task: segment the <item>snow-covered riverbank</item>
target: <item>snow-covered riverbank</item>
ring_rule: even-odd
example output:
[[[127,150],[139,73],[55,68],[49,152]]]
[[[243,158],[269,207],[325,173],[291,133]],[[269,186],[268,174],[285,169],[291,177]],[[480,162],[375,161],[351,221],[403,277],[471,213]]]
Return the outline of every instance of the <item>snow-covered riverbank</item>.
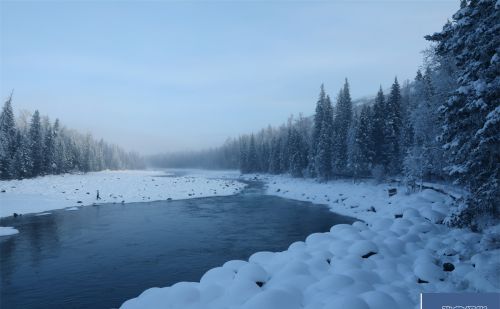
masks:
[[[299,308],[317,309],[324,308],[381,308],[418,308],[420,292],[473,292],[500,291],[499,230],[498,226],[483,234],[477,234],[466,230],[449,228],[439,223],[443,220],[451,202],[448,196],[429,190],[410,195],[403,194],[403,188],[398,188],[398,194],[388,197],[388,185],[368,183],[358,184],[342,181],[326,183],[318,183],[312,180],[294,179],[284,176],[262,176],[257,178],[267,183],[269,194],[328,205],[335,212],[356,217],[365,221],[347,225],[336,225],[327,233],[312,234],[305,241],[291,244],[288,250],[281,252],[259,252],[252,255],[248,261],[229,261],[222,266],[207,271],[199,282],[182,282],[169,287],[148,289],[139,296],[124,303],[121,308],[218,308],[292,309]]]
[[[167,173],[160,171],[141,171],[107,171],[78,174],[53,175],[22,180],[0,181],[0,217],[6,217],[15,214],[39,213],[57,209],[74,209],[74,207],[91,205],[95,203],[125,203],[171,199],[176,200],[212,196],[222,196],[234,194],[240,191],[246,185],[233,179],[240,174],[234,171],[208,172],[198,173],[194,171],[190,175],[175,177],[164,177]],[[100,199],[97,201],[97,190],[99,190]]]

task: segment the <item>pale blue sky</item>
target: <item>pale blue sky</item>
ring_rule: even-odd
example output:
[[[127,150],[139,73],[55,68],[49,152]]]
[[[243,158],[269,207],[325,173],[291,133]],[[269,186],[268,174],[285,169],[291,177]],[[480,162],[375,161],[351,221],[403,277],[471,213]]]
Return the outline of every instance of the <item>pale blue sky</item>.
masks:
[[[422,35],[437,32],[458,7],[458,1],[306,1],[272,1],[136,2],[132,1],[30,2],[1,1],[1,98],[5,98],[15,88],[14,105],[16,109],[39,110],[53,119],[57,117],[68,126],[143,153],[204,148],[222,143],[226,138],[284,122],[291,113],[313,114],[320,83],[324,82],[328,92],[334,97],[346,76],[350,79],[353,98],[375,94],[380,84],[387,88],[396,74],[401,79],[412,78],[422,62],[422,50],[428,46]]]

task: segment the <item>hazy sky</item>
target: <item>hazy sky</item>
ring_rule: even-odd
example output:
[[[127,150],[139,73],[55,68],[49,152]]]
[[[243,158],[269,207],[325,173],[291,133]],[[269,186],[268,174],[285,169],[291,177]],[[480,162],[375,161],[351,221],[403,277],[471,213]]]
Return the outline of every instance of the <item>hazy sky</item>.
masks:
[[[3,101],[14,88],[14,109],[39,110],[53,119],[58,117],[65,125],[146,154],[157,152],[204,148],[222,143],[226,138],[284,122],[290,114],[313,114],[320,84],[324,81],[327,92],[334,98],[345,77],[349,77],[353,98],[375,94],[380,84],[387,88],[396,74],[401,79],[412,78],[422,62],[421,51],[429,45],[422,36],[438,31],[458,7],[458,1],[362,1],[358,2],[262,1],[231,2],[227,1],[183,2],[84,1],[80,2],[8,2],[1,0],[1,97]]]

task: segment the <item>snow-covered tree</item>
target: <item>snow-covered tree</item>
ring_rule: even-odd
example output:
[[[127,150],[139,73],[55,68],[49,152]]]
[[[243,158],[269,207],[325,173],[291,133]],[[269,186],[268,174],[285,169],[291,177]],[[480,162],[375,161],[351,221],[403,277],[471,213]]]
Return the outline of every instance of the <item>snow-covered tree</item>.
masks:
[[[300,134],[296,127],[292,127],[290,130],[290,137],[288,142],[289,146],[290,162],[290,172],[292,176],[297,177],[303,177],[303,172],[307,165],[307,145]]]
[[[360,144],[358,139],[359,123],[358,119],[355,115],[350,123],[347,136],[347,165],[345,171],[349,173],[355,180],[359,178],[362,173],[363,154],[361,152]]]
[[[40,115],[37,109],[33,115],[31,120],[29,132],[29,136],[30,154],[32,162],[32,166],[31,175],[34,176],[42,175],[43,171],[43,139],[41,123]]]
[[[411,114],[414,108],[414,104],[411,93],[412,91],[412,85],[409,80],[406,80],[401,88],[401,112],[402,124],[399,143],[400,147],[401,162],[403,161],[406,155],[413,144],[414,132],[413,124],[411,118]]]
[[[336,110],[334,122],[334,128],[333,165],[334,174],[343,175],[347,174],[348,157],[347,155],[348,149],[347,145],[348,133],[352,119],[352,102],[350,94],[349,85],[347,78],[346,79],[343,87],[338,94]]]
[[[355,140],[358,153],[356,158],[359,170],[358,171],[358,176],[367,176],[372,168],[374,152],[373,154],[373,142],[371,133],[372,131],[372,118],[371,107],[367,105],[364,105],[361,110],[359,118],[357,122],[355,133]]]
[[[10,97],[0,115],[0,179],[24,178],[50,174],[56,174],[74,171],[95,171],[104,169],[135,168],[143,167],[143,159],[135,153],[128,153],[116,146],[107,144],[103,141],[97,142],[90,136],[85,136],[75,131],[61,127],[57,119],[52,126],[47,116],[42,117],[37,110],[32,116],[22,111],[16,125],[11,104]]]
[[[15,177],[15,172],[13,167],[14,163],[14,158],[16,150],[16,130],[14,116],[12,106],[12,94],[5,103],[3,107],[2,111],[0,115],[0,179],[9,179]]]
[[[489,0],[475,0],[465,2],[453,16],[453,21],[445,25],[442,31],[425,38],[438,43],[435,50],[440,61],[453,61],[456,68],[454,76],[458,86],[441,109],[444,120],[443,137],[447,157],[449,161],[447,168],[448,173],[470,189],[473,195],[469,202],[469,207],[461,215],[458,221],[465,224],[480,225],[483,218],[492,218],[499,215],[498,205],[500,170],[499,124],[500,120],[500,57],[499,53],[500,39],[500,7],[497,1]]]
[[[43,154],[43,164],[42,169],[44,174],[54,174],[56,170],[55,155],[56,155],[55,144],[55,134],[53,128],[47,118],[44,128]]]
[[[248,168],[250,172],[255,172],[259,170],[258,163],[258,158],[256,144],[254,135],[252,134],[251,136],[249,145],[248,150],[248,156],[247,161],[248,159]]]
[[[386,109],[385,98],[381,85],[378,92],[373,106],[372,123],[371,130],[373,150],[373,167],[378,166],[378,170],[384,170],[387,165],[388,161],[388,151],[386,139]]]
[[[401,153],[400,140],[402,124],[401,111],[401,90],[397,78],[395,78],[386,105],[385,138],[385,144],[387,145],[388,163],[387,170],[389,174],[396,175],[401,171],[401,161],[402,157]]]
[[[321,129],[319,136],[316,153],[315,160],[315,173],[320,180],[324,181],[330,179],[332,174],[332,170],[333,138],[333,108],[329,96],[326,96],[324,105],[323,110]]]
[[[315,165],[316,163],[316,158],[318,150],[318,145],[320,140],[320,136],[324,120],[326,99],[326,95],[323,83],[320,88],[320,93],[317,102],[314,117],[313,127],[311,140],[311,144],[309,158],[309,172],[312,176],[316,176],[317,169]]]

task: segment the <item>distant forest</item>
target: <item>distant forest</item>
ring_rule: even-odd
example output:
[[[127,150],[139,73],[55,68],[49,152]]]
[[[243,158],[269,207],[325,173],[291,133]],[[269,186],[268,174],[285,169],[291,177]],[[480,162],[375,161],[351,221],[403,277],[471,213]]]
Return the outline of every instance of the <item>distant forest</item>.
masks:
[[[44,175],[72,172],[83,172],[98,171],[106,169],[135,169],[144,167],[143,159],[136,153],[126,152],[118,146],[109,144],[101,140],[97,141],[89,134],[84,135],[60,125],[58,118],[52,125],[49,118],[40,116],[39,111],[35,111],[31,117],[25,114],[21,115],[16,123],[12,106],[12,94],[4,105],[0,117],[0,180],[29,178]]]
[[[353,105],[347,79],[335,97],[336,105],[321,86],[314,117],[292,117],[280,127],[269,127],[258,132],[229,140],[220,147],[198,152],[165,154],[148,158],[153,165],[168,167],[238,168],[244,173],[290,174],[295,177],[309,177],[324,181],[336,178],[351,178],[372,177],[382,180],[388,177],[400,177],[413,191],[425,180],[453,182],[463,186],[472,193],[450,222],[457,225],[480,226],[499,216],[499,192],[500,148],[499,144],[500,98],[500,22],[499,10],[494,1],[462,1],[460,8],[440,32],[425,37],[434,44],[426,52],[423,68],[418,70],[414,79],[400,84],[396,78],[386,94],[381,87],[368,104]]]

